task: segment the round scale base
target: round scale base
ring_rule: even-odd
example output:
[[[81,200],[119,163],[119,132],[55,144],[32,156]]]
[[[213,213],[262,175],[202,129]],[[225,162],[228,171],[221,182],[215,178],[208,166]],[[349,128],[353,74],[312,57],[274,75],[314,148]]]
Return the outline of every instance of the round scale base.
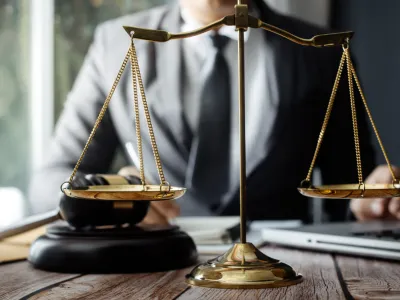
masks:
[[[301,274],[296,273],[290,266],[267,256],[262,253],[252,243],[239,243],[234,245],[228,252],[218,257],[196,267],[186,277],[186,282],[191,285],[212,288],[235,289],[272,288],[289,286],[300,283],[303,279]]]

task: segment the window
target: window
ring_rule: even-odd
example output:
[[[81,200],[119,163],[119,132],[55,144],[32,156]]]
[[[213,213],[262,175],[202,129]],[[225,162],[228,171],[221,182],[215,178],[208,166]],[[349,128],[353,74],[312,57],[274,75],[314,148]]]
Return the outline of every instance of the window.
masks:
[[[83,61],[85,55],[92,40],[93,33],[97,25],[107,20],[149,8],[166,3],[166,0],[83,0],[55,0],[55,62],[54,66],[55,70],[55,115],[57,117],[62,109],[62,106],[67,94],[70,89]]]
[[[0,0],[0,7],[0,167],[0,200],[6,199],[10,205],[16,202],[19,211],[27,190],[32,171],[41,164],[45,156],[44,152],[51,137],[54,124],[62,109],[63,104],[79,70],[92,39],[95,27],[106,20],[164,4],[167,0],[44,0],[37,1],[17,0]],[[7,211],[15,211],[13,207],[7,207]]]
[[[9,0],[0,2],[0,147],[1,151],[0,160],[0,188],[9,187],[16,188],[25,193],[29,177],[30,162],[29,113],[29,72],[30,68],[29,57],[29,49],[30,1],[20,0]],[[1,189],[0,194],[6,196],[5,189]]]

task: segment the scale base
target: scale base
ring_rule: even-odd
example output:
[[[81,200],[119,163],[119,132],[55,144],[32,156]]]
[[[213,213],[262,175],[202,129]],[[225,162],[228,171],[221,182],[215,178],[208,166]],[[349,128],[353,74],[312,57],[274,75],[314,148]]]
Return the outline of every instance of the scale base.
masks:
[[[196,267],[186,277],[186,281],[189,285],[213,288],[234,289],[244,289],[267,288],[283,287],[297,284],[302,282],[303,278],[301,274],[297,274],[290,266],[265,255],[260,251],[251,243],[237,243],[226,253],[218,257]]]
[[[130,273],[166,271],[183,268],[194,265],[197,261],[197,252],[193,240],[176,226],[155,226],[119,228],[100,228],[85,230],[75,230],[66,224],[50,226],[46,234],[40,237],[32,244],[28,260],[36,268],[54,272],[71,273]]]

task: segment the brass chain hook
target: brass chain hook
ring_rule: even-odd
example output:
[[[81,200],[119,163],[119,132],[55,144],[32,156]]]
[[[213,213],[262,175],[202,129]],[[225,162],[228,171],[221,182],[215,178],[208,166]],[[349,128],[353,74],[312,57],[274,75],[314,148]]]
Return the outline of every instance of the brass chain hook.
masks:
[[[343,44],[342,43],[342,47],[343,51],[345,51],[349,49],[349,44],[350,42],[349,38],[346,38]]]

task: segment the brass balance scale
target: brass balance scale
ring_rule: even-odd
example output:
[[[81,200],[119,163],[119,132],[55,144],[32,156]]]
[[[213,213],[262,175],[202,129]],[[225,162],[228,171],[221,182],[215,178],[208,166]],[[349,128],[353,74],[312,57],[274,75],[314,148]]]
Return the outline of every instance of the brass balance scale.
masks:
[[[170,40],[189,38],[223,26],[235,26],[238,33],[238,68],[240,151],[240,243],[235,243],[227,253],[194,268],[186,277],[186,282],[190,285],[220,288],[260,288],[288,286],[302,282],[302,275],[297,273],[289,266],[265,255],[252,244],[246,242],[246,190],[245,113],[244,32],[249,28],[260,28],[279,35],[302,46],[323,47],[341,46],[343,51],[338,70],[313,158],[308,173],[298,189],[303,195],[311,197],[340,199],[396,197],[400,196],[400,183],[394,173],[377,130],[350,57],[349,42],[354,32],[345,32],[315,36],[310,39],[301,38],[281,29],[266,23],[248,14],[248,6],[238,0],[234,15],[230,15],[197,30],[175,34],[164,31],[125,26],[124,28],[131,38],[131,43],[116,79],[95,123],[94,127],[68,182],[64,183],[61,188],[67,196],[89,200],[148,201],[162,201],[180,198],[185,192],[185,188],[171,186],[165,179],[150,116],[138,63],[134,39],[140,39],[156,42],[166,42]],[[137,139],[141,185],[104,185],[73,188],[72,182],[84,156],[108,107],[109,103],[129,60],[131,61],[132,82],[134,95],[135,127]],[[358,178],[358,183],[350,184],[313,186],[310,180],[329,120],[342,73],[345,66],[347,68]],[[393,179],[392,184],[365,184],[362,175],[362,166],[359,143],[353,81],[356,85]],[[160,181],[160,185],[150,185],[145,182],[139,114],[139,93],[142,102]]]

